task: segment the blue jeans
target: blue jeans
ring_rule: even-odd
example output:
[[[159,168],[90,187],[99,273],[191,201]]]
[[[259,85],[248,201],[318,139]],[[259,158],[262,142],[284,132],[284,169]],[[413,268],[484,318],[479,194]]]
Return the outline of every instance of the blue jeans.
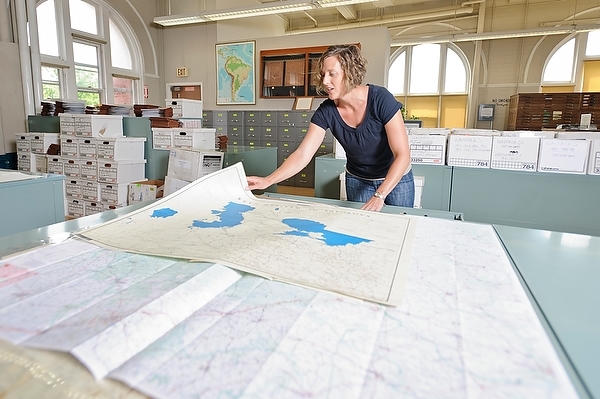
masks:
[[[345,181],[347,198],[349,201],[366,203],[372,197],[384,180],[384,179],[371,180],[361,179],[346,172],[346,176]],[[406,207],[413,207],[415,195],[414,179],[412,170],[405,174],[396,186],[386,197],[385,204],[390,205]]]

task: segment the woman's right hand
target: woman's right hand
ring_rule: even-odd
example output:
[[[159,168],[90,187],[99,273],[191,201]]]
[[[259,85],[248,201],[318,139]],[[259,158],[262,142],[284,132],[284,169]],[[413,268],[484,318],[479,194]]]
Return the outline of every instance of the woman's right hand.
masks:
[[[248,190],[260,190],[265,189],[271,185],[270,181],[266,178],[265,177],[251,176],[247,176],[247,180],[248,186],[245,188]]]

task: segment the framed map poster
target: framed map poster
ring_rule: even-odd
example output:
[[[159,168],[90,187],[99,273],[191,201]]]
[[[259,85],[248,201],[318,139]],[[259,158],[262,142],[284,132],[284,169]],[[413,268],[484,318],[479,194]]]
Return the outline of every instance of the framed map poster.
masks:
[[[217,90],[216,105],[241,104],[255,104],[255,41],[249,41],[243,42],[220,44],[216,44]]]

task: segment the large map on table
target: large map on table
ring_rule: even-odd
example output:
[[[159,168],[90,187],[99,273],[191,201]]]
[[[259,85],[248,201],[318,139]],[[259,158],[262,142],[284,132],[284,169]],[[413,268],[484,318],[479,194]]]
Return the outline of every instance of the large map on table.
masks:
[[[394,215],[343,208],[320,204],[274,199],[259,199],[246,189],[246,178],[241,162],[230,167],[202,178],[160,201],[118,219],[80,233],[81,237],[106,247],[151,255],[218,263],[268,278],[316,289],[329,291],[385,304],[398,305],[402,297],[402,289],[410,256],[415,219],[404,215]]]

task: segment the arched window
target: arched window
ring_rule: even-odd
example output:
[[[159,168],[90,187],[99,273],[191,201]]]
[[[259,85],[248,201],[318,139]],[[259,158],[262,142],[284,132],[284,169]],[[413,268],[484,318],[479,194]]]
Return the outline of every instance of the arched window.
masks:
[[[565,91],[570,92],[596,92],[600,91],[600,29],[585,33],[581,33],[576,36],[571,38],[560,44],[550,56],[546,62],[542,77],[542,92],[549,92]],[[583,57],[577,55],[583,53]]]
[[[464,55],[457,47],[450,44],[423,44],[401,48],[393,55],[389,71],[388,88],[404,106],[403,114],[406,120],[413,119],[422,120],[423,127],[465,127],[468,95],[468,64]]]
[[[102,103],[115,104],[132,104],[140,101],[142,70],[141,52],[131,29],[123,18],[108,5],[101,0],[41,0],[36,7],[41,66],[42,86],[42,95],[44,99],[75,99],[84,100],[88,106],[96,106]]]

